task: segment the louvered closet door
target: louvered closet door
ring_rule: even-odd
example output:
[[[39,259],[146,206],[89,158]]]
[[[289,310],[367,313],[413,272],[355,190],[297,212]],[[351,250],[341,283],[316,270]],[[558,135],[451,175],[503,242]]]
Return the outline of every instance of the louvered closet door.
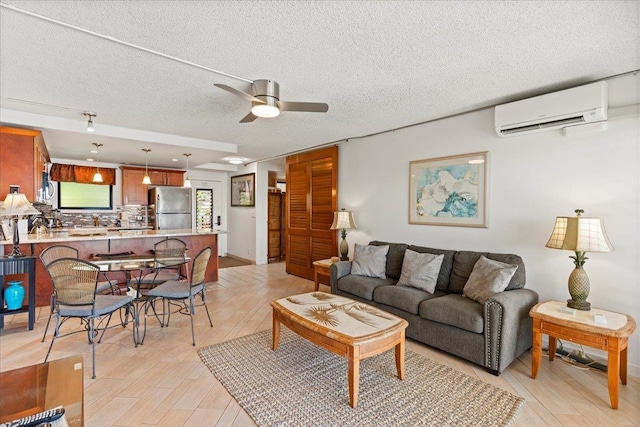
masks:
[[[330,258],[337,255],[337,232],[330,229],[333,217],[333,212],[337,210],[337,186],[338,146],[328,148],[287,157],[287,189],[286,196],[287,200],[286,221],[286,269],[288,273],[307,278],[313,281],[313,272],[312,263],[317,260]]]

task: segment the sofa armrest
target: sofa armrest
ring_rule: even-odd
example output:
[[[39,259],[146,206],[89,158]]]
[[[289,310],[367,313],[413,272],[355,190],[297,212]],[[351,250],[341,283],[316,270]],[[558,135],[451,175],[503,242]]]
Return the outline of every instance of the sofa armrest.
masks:
[[[337,294],[337,283],[340,278],[344,276],[349,275],[351,270],[351,261],[338,261],[340,262],[333,263],[330,267],[330,285],[332,294]]]
[[[532,321],[529,315],[529,311],[538,301],[538,293],[529,289],[517,289],[496,294],[484,303],[486,367],[493,373],[498,375],[517,357],[524,351],[532,346]]]

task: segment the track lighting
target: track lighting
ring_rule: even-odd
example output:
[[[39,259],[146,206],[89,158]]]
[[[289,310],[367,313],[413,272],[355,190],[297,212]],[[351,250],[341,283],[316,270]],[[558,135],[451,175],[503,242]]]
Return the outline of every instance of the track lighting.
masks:
[[[186,170],[185,177],[183,185],[183,187],[187,188],[191,188],[191,184],[189,179],[188,176],[189,162],[189,158],[191,155],[191,153],[185,153],[183,154],[186,158]]]
[[[148,172],[148,152],[152,151],[150,149],[144,148],[141,150],[145,152],[145,175],[142,182],[144,185],[148,185],[152,183],[151,182]]]
[[[99,148],[100,147],[104,145],[100,143],[92,143],[96,148],[96,173],[95,173],[93,178],[93,182],[98,183],[102,183],[103,179],[101,174],[99,170],[99,160],[98,156]],[[91,124],[91,120],[90,118],[90,122]]]
[[[85,129],[89,132],[94,132],[95,130],[93,122],[93,117],[97,117],[97,114],[93,112],[89,111],[86,111],[82,114],[87,117],[88,117],[87,129]]]

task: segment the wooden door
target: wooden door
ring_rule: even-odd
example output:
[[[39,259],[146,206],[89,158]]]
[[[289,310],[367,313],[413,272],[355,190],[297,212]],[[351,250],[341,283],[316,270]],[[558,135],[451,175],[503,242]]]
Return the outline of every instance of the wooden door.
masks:
[[[338,146],[322,149],[287,157],[286,174],[287,187],[286,198],[286,269],[288,273],[313,280],[313,268],[312,263],[317,260],[330,258],[337,255],[337,234],[334,230],[330,230],[333,218],[333,212],[337,210]]]
[[[282,236],[282,201],[283,197],[281,192],[268,192],[268,261],[280,261],[283,255],[281,242]]]

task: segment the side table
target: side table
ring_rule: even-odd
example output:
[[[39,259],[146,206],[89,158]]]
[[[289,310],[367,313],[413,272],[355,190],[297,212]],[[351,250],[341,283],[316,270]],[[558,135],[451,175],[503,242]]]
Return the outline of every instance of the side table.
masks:
[[[320,260],[313,262],[314,274],[314,282],[315,288],[313,289],[317,292],[319,289],[319,276],[324,276],[329,277],[330,275],[329,267],[336,261],[332,261],[332,259],[323,259],[325,260]]]
[[[28,312],[28,329],[33,331],[35,318],[35,301],[36,297],[35,293],[35,267],[36,257],[31,256],[16,258],[7,258],[0,256],[0,328],[4,328],[4,316],[19,313]],[[28,294],[28,305],[16,310],[8,310],[4,309],[4,294],[5,276],[27,273],[29,277]]]
[[[579,344],[607,351],[608,355],[608,387],[612,409],[618,409],[619,385],[618,376],[623,385],[627,385],[627,364],[628,338],[636,329],[635,319],[627,315],[599,309],[593,309],[589,311],[582,311],[578,310],[573,314],[563,313],[558,310],[567,304],[559,301],[548,301],[536,305],[530,311],[530,315],[533,319],[532,368],[532,378],[536,379],[542,356],[542,335],[546,334],[549,338],[549,361],[553,361],[555,356],[557,339],[562,339]],[[595,323],[594,318],[597,313],[605,316],[606,324]]]

